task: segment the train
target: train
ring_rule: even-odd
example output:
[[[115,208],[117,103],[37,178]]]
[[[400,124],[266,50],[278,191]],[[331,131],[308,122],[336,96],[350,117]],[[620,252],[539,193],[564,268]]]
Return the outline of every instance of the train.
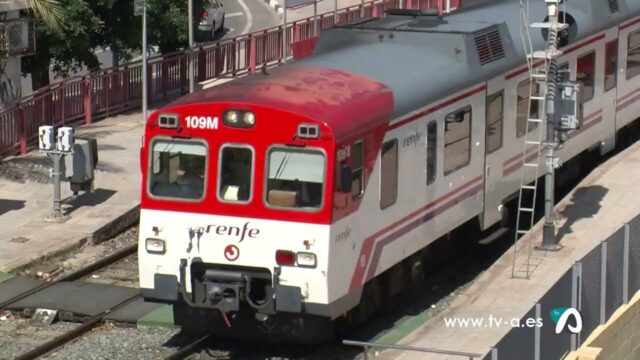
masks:
[[[507,204],[519,195],[523,162],[534,161],[537,153],[523,149],[528,119],[544,110],[529,104],[533,86],[521,34],[519,0],[500,0],[471,5],[442,17],[430,11],[388,10],[385,17],[359,19],[323,32],[309,55],[266,71],[187,95],[153,112],[147,119],[141,153],[142,186],[139,237],[139,282],[145,300],[173,304],[175,324],[231,337],[255,336],[276,341],[311,343],[330,337],[338,320],[363,321],[375,311],[377,304],[418,280],[433,242],[442,241],[464,224],[473,223],[483,235],[502,229]],[[640,3],[636,0],[569,0],[561,16],[569,26],[560,37],[563,54],[557,62],[567,80],[580,84],[582,115],[580,124],[557,153],[565,168],[586,153],[606,154],[639,130],[640,94]],[[544,22],[548,8],[544,1],[529,2],[531,22]],[[534,49],[545,48],[546,34],[543,28],[530,33]]]

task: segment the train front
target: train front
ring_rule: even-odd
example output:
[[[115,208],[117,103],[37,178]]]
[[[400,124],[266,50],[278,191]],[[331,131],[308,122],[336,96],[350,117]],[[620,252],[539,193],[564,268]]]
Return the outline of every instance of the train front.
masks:
[[[139,250],[140,287],[145,300],[173,304],[175,324],[188,328],[208,331],[225,336],[255,336],[257,331],[261,338],[300,342],[319,341],[330,334],[331,325],[328,317],[322,316],[328,303],[327,278],[331,188],[333,143],[330,129],[323,123],[267,107],[233,103],[200,102],[171,105],[152,114],[148,120],[141,157],[143,189],[141,203]]]

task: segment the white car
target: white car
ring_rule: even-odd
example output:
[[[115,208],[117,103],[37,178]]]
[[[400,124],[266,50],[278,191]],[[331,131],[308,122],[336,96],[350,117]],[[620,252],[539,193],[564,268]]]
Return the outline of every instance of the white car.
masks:
[[[225,13],[223,9],[223,4],[222,4],[215,0],[208,0],[208,3],[205,8],[198,26],[199,30],[210,34],[213,39],[215,36],[216,32],[224,29]]]

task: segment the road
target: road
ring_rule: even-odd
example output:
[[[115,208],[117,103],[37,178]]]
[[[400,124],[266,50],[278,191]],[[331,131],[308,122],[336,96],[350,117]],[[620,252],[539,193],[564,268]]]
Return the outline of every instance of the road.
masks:
[[[281,20],[272,8],[263,0],[221,0],[226,14],[225,27],[224,33],[222,38],[228,38],[238,36],[242,34],[275,26],[280,24]]]
[[[216,40],[218,40],[235,37],[250,32],[279,25],[282,21],[272,8],[271,8],[262,0],[221,0],[226,14],[225,29],[217,35]],[[96,54],[103,68],[113,67],[112,54],[108,49],[97,49]],[[21,77],[22,95],[32,93],[31,76]],[[69,76],[87,74],[87,69],[83,69]],[[50,70],[50,77],[51,81],[56,80],[54,73]],[[137,56],[132,60],[138,60],[141,56]],[[199,16],[198,12],[194,12],[195,16]]]

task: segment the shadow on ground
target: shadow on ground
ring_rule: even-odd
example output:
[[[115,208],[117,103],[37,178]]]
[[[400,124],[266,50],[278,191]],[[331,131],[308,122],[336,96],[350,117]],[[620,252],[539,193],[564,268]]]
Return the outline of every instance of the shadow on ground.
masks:
[[[85,206],[93,207],[101,204],[105,202],[117,192],[113,190],[105,189],[100,188],[93,191],[94,192],[83,193],[76,197],[71,197],[63,200],[63,204],[65,205],[65,210],[67,214],[69,214],[82,207]]]
[[[601,202],[609,191],[608,189],[599,185],[594,185],[578,188],[573,194],[571,200],[571,204],[566,207],[560,214],[566,219],[563,225],[558,230],[557,239],[561,240],[564,236],[573,232],[571,226],[580,220],[594,217],[601,210]]]
[[[52,166],[52,160],[45,156],[31,156],[27,157],[17,157],[0,162],[0,178],[14,182],[23,183],[32,182],[45,184],[51,182],[49,174],[49,170]]]
[[[22,209],[25,205],[25,201],[17,200],[0,199],[0,216],[10,211]]]

